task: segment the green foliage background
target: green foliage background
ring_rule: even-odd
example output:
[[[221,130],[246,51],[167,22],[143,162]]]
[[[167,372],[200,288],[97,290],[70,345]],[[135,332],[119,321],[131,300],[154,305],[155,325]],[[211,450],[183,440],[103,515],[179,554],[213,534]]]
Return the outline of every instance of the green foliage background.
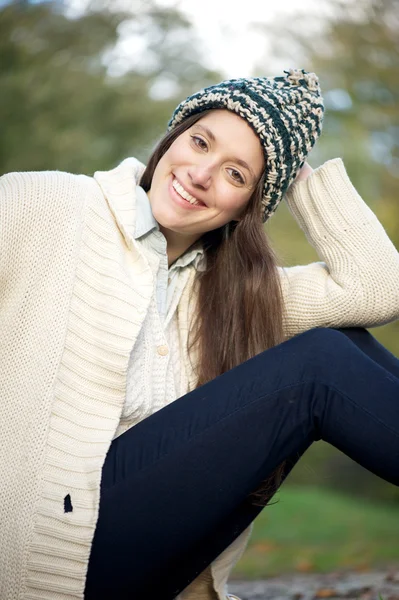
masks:
[[[222,75],[204,66],[192,25],[177,8],[162,8],[154,1],[143,2],[132,0],[121,4],[104,0],[91,3],[79,17],[69,15],[67,1],[34,2],[18,1],[0,3],[0,172],[55,169],[92,174],[95,170],[110,169],[129,154],[146,160],[156,140],[164,131],[174,108],[187,95],[206,85],[220,81]],[[356,188],[378,217],[395,245],[399,248],[399,102],[398,69],[399,65],[398,0],[358,0],[354,2],[327,0],[330,8],[328,17],[300,13],[263,29],[274,54],[260,58],[255,75],[273,74],[274,59],[318,73],[325,98],[326,112],[324,132],[309,160],[314,167],[335,156],[341,156]],[[336,489],[373,500],[399,502],[398,489],[381,481],[326,444],[316,443],[292,472],[287,484],[310,484]],[[283,203],[266,227],[283,265],[304,264],[319,259]],[[394,355],[399,356],[399,321],[371,331]],[[137,42],[129,55],[121,56],[117,46],[129,33]]]
[[[145,159],[157,137],[163,132],[174,108],[192,90],[217,80],[219,76],[202,66],[191,42],[194,36],[190,23],[177,10],[160,8],[153,2],[131,2],[131,11],[118,11],[112,3],[93,2],[80,18],[67,18],[62,2],[32,3],[18,0],[0,7],[0,110],[2,115],[0,157],[0,171],[57,169],[90,174],[97,170],[108,169],[127,156],[132,155]],[[145,49],[126,59],[126,66],[115,53],[115,46],[120,37],[129,32],[144,43]],[[149,92],[161,80],[168,80],[177,89],[169,100],[155,100]],[[121,74],[112,76],[113,71]]]

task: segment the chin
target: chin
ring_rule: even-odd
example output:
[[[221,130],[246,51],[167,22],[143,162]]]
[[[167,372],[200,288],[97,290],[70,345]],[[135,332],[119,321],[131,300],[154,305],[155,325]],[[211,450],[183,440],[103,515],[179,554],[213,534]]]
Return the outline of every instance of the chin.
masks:
[[[175,219],[171,218],[171,215],[170,215],[162,213],[159,215],[154,214],[154,216],[158,223],[160,227],[163,227],[169,229],[174,230],[179,227],[178,224]]]

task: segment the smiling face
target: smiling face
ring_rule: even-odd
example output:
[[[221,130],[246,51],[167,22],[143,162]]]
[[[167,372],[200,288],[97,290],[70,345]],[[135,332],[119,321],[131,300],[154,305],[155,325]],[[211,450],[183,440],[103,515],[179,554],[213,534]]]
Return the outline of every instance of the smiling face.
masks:
[[[244,211],[264,169],[264,160],[260,141],[247,122],[234,113],[222,109],[211,111],[185,131],[175,140],[156,166],[148,195],[154,216],[167,240],[179,238],[189,246],[204,233],[218,228],[233,220],[238,220]]]

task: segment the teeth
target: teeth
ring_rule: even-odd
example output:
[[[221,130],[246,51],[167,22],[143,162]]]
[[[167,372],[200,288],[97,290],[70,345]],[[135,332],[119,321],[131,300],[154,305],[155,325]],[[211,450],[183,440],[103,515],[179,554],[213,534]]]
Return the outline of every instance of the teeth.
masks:
[[[182,197],[189,202],[194,205],[199,205],[200,203],[197,199],[190,195],[179,183],[176,179],[174,179],[172,184],[174,188],[179,194]]]

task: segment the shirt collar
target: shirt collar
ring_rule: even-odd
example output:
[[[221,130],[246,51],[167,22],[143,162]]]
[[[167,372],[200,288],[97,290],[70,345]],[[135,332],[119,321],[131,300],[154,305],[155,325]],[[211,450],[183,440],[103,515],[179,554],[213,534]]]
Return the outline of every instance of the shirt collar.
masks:
[[[148,233],[154,229],[159,230],[159,226],[152,213],[151,206],[147,194],[141,186],[136,186],[136,208],[137,206],[134,238],[137,239]]]
[[[136,208],[137,206],[135,229],[134,237],[136,240],[154,230],[159,231],[159,226],[153,215],[150,202],[147,194],[141,186],[136,186]],[[185,267],[192,263],[197,270],[205,270],[204,257],[204,252],[202,243],[199,239],[195,244],[174,262],[171,268],[173,270]]]
[[[202,243],[199,239],[195,244],[174,262],[171,268],[185,267],[192,263],[196,270],[201,271],[205,271],[205,255]]]

